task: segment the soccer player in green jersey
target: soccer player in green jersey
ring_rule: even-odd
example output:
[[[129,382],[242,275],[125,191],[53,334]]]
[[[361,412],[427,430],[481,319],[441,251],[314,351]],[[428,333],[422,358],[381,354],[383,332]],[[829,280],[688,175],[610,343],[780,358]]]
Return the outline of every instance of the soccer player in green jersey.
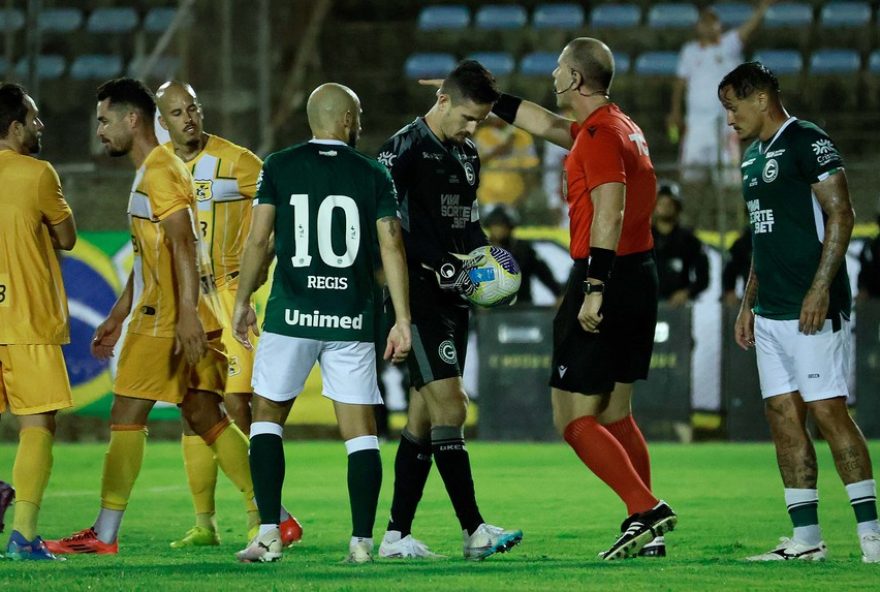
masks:
[[[757,561],[784,560],[824,560],[827,554],[818,523],[817,464],[814,447],[804,424],[809,412],[828,442],[856,516],[864,562],[880,562],[880,527],[877,520],[876,487],[865,439],[847,411],[851,294],[844,259],[850,239],[854,218],[841,156],[828,134],[813,124],[790,116],[782,104],[777,77],[759,62],[744,63],[727,74],[718,87],[718,96],[727,113],[727,121],[741,139],[753,140],[741,163],[743,193],[749,213],[754,248],[750,273],[735,329],[736,343],[745,349],[756,347],[761,389],[776,450],[787,506],[795,532],[770,551],[748,558]]]
[[[261,523],[259,534],[237,556],[242,562],[271,561],[281,559],[281,539],[277,524],[285,465],[282,443],[282,427],[315,362],[320,362],[324,395],[332,400],[348,455],[348,484],[353,525],[347,561],[357,563],[372,561],[372,537],[382,473],[373,405],[381,403],[376,372],[373,328],[379,320],[374,312],[381,296],[375,278],[374,254],[379,252],[396,318],[388,338],[384,358],[402,362],[412,346],[407,274],[394,185],[384,165],[353,150],[360,131],[360,100],[349,88],[333,83],[319,86],[310,96],[306,109],[314,139],[268,156],[262,168],[250,234],[246,245],[232,323],[236,338],[245,345],[249,328],[256,332],[256,316],[250,303],[273,230],[277,265],[254,365],[250,459]]]

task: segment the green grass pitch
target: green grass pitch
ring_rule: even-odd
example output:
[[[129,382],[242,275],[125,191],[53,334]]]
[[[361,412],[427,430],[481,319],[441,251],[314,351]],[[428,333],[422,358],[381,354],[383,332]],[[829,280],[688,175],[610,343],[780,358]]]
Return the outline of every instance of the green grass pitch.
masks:
[[[461,559],[461,535],[438,474],[433,471],[415,522],[415,534],[449,559],[405,563],[382,561],[363,566],[342,565],[349,535],[349,513],[345,483],[345,450],[339,442],[288,442],[284,502],[305,525],[304,541],[287,552],[280,564],[238,565],[232,555],[245,544],[243,502],[221,473],[217,496],[222,545],[189,551],[172,551],[167,543],[191,526],[192,512],[179,447],[175,442],[148,443],[145,462],[123,525],[119,557],[74,556],[65,563],[41,564],[0,561],[0,590],[98,590],[254,590],[444,591],[449,590],[764,590],[820,591],[874,589],[880,579],[880,566],[861,564],[852,512],[824,442],[820,442],[820,515],[831,558],[824,564],[746,564],[741,557],[765,550],[790,531],[772,447],[765,444],[653,445],[654,489],[674,506],[680,516],[679,528],[668,536],[670,558],[603,563],[595,555],[611,543],[625,511],[620,501],[561,444],[500,444],[477,442],[469,444],[482,513],[490,523],[524,529],[524,542],[512,552],[475,564]],[[41,534],[49,539],[90,525],[96,513],[104,445],[62,444],[55,449],[54,470],[41,514]],[[375,536],[381,537],[390,505],[395,442],[383,445],[385,477]],[[9,480],[15,447],[0,444],[0,479]],[[874,459],[880,458],[880,442],[871,443]]]

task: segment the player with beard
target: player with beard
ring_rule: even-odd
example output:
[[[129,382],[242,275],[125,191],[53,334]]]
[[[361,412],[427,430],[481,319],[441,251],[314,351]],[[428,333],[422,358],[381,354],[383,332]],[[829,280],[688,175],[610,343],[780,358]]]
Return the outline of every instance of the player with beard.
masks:
[[[263,162],[250,151],[223,138],[204,132],[202,107],[192,85],[170,80],[158,88],[156,95],[159,122],[169,133],[171,140],[165,147],[174,151],[192,173],[195,184],[200,238],[215,279],[218,299],[226,322],[230,319],[238,282],[240,261],[251,219],[257,181]],[[185,467],[196,513],[196,525],[187,532],[184,537],[171,543],[172,548],[219,544],[215,514],[215,491],[218,469],[214,453],[201,437],[194,433],[185,422],[182,446]],[[222,339],[228,356],[229,367],[224,396],[224,406],[236,425],[245,433],[250,431],[251,413],[253,353],[232,337],[231,331],[224,330]],[[302,525],[281,506],[280,531],[285,546],[302,538]],[[249,539],[253,538],[259,523],[259,515],[251,497],[245,500],[248,513]]]
[[[598,39],[576,38],[562,50],[552,77],[558,106],[575,114],[574,122],[512,95],[502,94],[492,111],[502,119],[571,151],[565,163],[565,194],[569,205],[571,243],[570,249],[574,264],[565,295],[554,322],[554,346],[551,385],[555,426],[587,467],[610,486],[626,504],[628,517],[622,524],[620,537],[601,556],[608,561],[638,555],[648,545],[650,555],[666,555],[662,533],[673,529],[678,519],[667,504],[656,498],[651,491],[649,453],[644,439],[631,413],[633,382],[648,377],[657,312],[658,283],[651,231],[651,217],[656,197],[656,178],[645,138],[640,128],[609,99],[615,64],[610,49]]]
[[[498,96],[493,75],[475,61],[463,61],[445,79],[429,112],[397,132],[380,149],[379,160],[389,167],[397,189],[410,280],[413,323],[413,354],[407,359],[412,383],[408,414],[395,461],[395,481],[391,517],[380,548],[381,558],[436,557],[425,544],[411,536],[412,522],[430,470],[433,455],[463,532],[465,558],[478,560],[508,550],[522,540],[521,530],[505,530],[485,522],[477,506],[469,457],[463,431],[469,399],[461,384],[468,338],[469,310],[465,295],[475,290],[467,272],[477,262],[466,260],[469,251],[488,242],[480,226],[476,200],[480,161],[471,138],[478,123],[486,118]]]
[[[141,82],[126,77],[103,83],[97,90],[97,134],[110,157],[129,156],[136,170],[128,207],[135,258],[133,270],[123,291],[106,320],[96,330],[91,350],[98,359],[109,359],[120,336],[124,322],[128,319],[126,335],[120,351],[110,417],[111,437],[103,469],[100,513],[94,525],[59,541],[48,541],[47,546],[55,553],[117,554],[119,528],[143,460],[148,414],[158,400],[178,405],[187,423],[211,448],[225,473],[246,496],[253,496],[248,460],[247,438],[226,416],[220,406],[228,367],[221,337],[221,326],[207,297],[200,293],[200,267],[203,274],[202,283],[211,282],[210,269],[199,265],[196,204],[192,177],[180,159],[157,142],[154,126],[155,106],[153,95]]]
[[[53,249],[71,250],[76,242],[76,230],[73,215],[63,196],[58,175],[50,163],[32,157],[39,152],[43,126],[35,102],[20,85],[6,83],[0,85],[0,205],[3,213],[0,217],[0,414],[8,409],[19,418],[20,436],[12,476],[17,491],[11,535],[6,548],[6,556],[11,559],[56,560],[37,533],[38,512],[52,469],[52,450],[57,410],[72,407],[72,396],[61,345],[70,342],[67,302],[59,262]],[[3,513],[15,495],[10,485],[0,482],[0,531],[3,527]]]

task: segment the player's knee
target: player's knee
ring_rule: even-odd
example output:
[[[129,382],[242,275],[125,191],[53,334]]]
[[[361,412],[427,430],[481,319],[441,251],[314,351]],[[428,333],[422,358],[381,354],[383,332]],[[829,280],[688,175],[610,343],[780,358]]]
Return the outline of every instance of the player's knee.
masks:
[[[245,432],[251,423],[251,418],[250,395],[244,394],[229,394],[224,399],[224,405],[228,414],[235,423]]]
[[[219,398],[208,395],[191,395],[186,397],[181,405],[181,412],[184,418],[196,433],[201,434],[212,428],[223,418],[223,414],[220,408]]]
[[[813,403],[809,405],[810,412],[823,434],[828,437],[833,433],[843,430],[847,431],[852,421],[846,406],[845,399],[841,398],[824,400]]]

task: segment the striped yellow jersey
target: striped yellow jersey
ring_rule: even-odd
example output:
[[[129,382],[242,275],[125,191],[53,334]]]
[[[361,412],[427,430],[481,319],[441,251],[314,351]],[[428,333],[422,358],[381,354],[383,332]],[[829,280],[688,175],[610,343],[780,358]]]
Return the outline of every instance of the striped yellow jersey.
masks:
[[[196,218],[195,205],[195,192],[192,177],[183,162],[162,145],[153,149],[137,172],[132,187],[128,208],[134,252],[134,295],[129,330],[134,333],[159,337],[174,337],[178,315],[178,289],[171,250],[167,242],[161,222],[176,212],[188,210],[194,223]],[[218,318],[212,311],[207,294],[203,293],[200,300],[199,315],[205,331],[209,333],[220,329]],[[198,233],[193,225],[194,239]]]
[[[251,221],[253,202],[262,162],[258,157],[248,150],[220,137],[208,134],[208,141],[200,154],[186,164],[193,176],[195,184],[199,226],[201,238],[206,242],[215,280],[219,289],[235,289],[237,282],[241,258]],[[173,150],[170,143],[165,145]]]
[[[0,345],[13,344],[63,344],[69,342],[68,307],[58,259],[53,249],[48,227],[60,224],[72,214],[63,196],[58,175],[49,163],[9,150],[1,150],[0,155]]]

